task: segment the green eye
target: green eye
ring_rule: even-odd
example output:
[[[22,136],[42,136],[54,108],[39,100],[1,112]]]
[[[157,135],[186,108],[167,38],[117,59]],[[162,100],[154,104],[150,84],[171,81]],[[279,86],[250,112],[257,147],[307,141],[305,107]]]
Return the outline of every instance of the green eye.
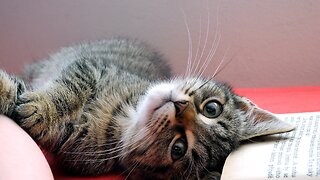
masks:
[[[215,101],[210,101],[206,103],[203,108],[203,115],[207,117],[208,118],[215,118],[219,116],[222,112],[223,110],[222,106],[219,102]]]

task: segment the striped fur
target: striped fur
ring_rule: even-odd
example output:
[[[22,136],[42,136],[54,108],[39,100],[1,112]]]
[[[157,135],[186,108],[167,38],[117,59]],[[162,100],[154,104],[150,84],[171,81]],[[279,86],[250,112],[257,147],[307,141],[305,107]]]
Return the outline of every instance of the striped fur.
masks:
[[[71,172],[84,175],[97,175],[115,171],[122,172],[132,179],[142,178],[167,179],[183,179],[212,178],[217,176],[227,155],[238,146],[241,140],[258,135],[282,132],[292,130],[288,125],[282,124],[271,114],[258,108],[252,103],[244,98],[234,94],[229,86],[215,81],[197,77],[172,78],[169,67],[160,55],[142,43],[135,41],[123,39],[113,39],[92,42],[64,48],[47,59],[31,65],[27,69],[23,77],[29,88],[25,90],[23,83],[1,71],[0,76],[0,112],[11,117],[23,128],[44,148],[56,154],[62,165]],[[222,112],[217,117],[211,118],[206,116],[205,109],[207,102],[214,102],[221,107]],[[182,155],[177,157],[174,148],[181,150],[182,143],[185,149]],[[266,123],[259,129],[255,129],[256,124]],[[272,126],[268,126],[269,122],[275,122]]]

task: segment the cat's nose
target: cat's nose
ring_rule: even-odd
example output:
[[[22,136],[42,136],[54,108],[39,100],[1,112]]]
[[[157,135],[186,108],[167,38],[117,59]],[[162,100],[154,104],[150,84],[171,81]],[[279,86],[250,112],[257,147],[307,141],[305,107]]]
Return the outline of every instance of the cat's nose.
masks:
[[[189,102],[187,101],[182,100],[180,101],[175,101],[174,104],[176,111],[176,115],[178,116],[182,114],[188,106],[189,104]]]
[[[195,116],[196,114],[194,106],[191,102],[187,101],[180,101],[182,100],[173,102],[176,110],[176,117],[175,119],[176,125],[181,125],[185,128],[190,128],[190,126],[193,126],[196,119]]]

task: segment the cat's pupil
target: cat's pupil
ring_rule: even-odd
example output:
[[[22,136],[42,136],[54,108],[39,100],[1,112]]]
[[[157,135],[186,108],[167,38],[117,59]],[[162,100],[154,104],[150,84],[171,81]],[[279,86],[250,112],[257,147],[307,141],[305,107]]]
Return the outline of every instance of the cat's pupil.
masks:
[[[210,104],[207,106],[206,107],[206,111],[211,114],[216,114],[216,107],[214,105]]]
[[[185,140],[182,138],[180,138],[177,140],[176,141],[172,147],[171,154],[173,160],[177,160],[181,158],[186,153],[187,147]]]
[[[219,103],[215,101],[209,101],[209,102],[205,104],[203,111],[203,115],[204,115],[209,118],[215,118],[219,116],[222,112],[222,105]]]

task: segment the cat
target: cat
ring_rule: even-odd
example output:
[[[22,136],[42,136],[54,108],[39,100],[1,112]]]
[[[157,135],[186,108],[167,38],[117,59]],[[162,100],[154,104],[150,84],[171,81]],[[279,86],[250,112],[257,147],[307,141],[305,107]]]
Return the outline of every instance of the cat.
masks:
[[[44,60],[30,65],[22,77],[17,78],[1,70],[0,75],[0,113],[9,116],[21,126],[40,146],[56,155],[59,162],[68,172],[84,175],[100,175],[115,171],[125,174],[129,179],[209,179],[218,178],[223,164],[229,153],[238,147],[241,141],[257,136],[286,132],[293,130],[292,126],[276,118],[273,114],[261,109],[249,100],[234,93],[230,86],[212,79],[197,76],[173,77],[169,66],[162,56],[149,46],[136,40],[116,38],[105,40],[100,40],[64,48]]]

